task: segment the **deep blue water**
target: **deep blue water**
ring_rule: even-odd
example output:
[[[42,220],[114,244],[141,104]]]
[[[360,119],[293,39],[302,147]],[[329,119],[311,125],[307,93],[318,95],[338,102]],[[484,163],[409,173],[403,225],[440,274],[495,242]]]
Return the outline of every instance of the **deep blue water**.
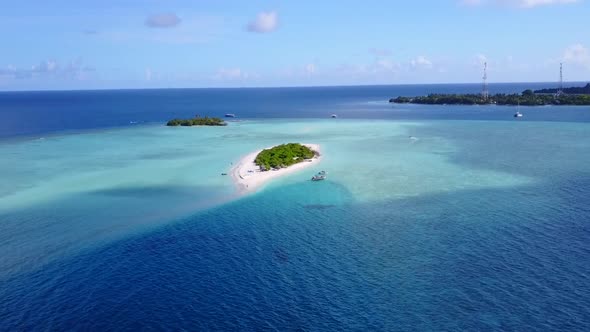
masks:
[[[205,212],[147,235],[138,236],[49,265],[37,272],[7,282],[0,288],[2,329],[99,330],[177,329],[204,330],[492,330],[587,330],[589,326],[590,284],[587,267],[590,262],[588,217],[590,213],[589,175],[583,174],[584,182],[573,184],[552,179],[542,186],[507,190],[478,191],[436,195],[377,204],[317,205],[312,203],[335,193],[346,196],[342,189],[331,185],[321,187],[299,186],[282,188]],[[308,195],[310,204],[294,204],[300,195]],[[563,200],[569,201],[570,210],[562,212]]]
[[[335,180],[319,186],[309,182],[274,187],[266,191],[171,221],[163,226],[99,245],[0,281],[0,330],[240,330],[361,331],[470,330],[527,331],[531,330],[590,331],[590,187],[588,107],[526,109],[523,125],[514,125],[511,109],[420,107],[399,108],[377,103],[396,94],[431,90],[433,86],[402,87],[323,88],[313,89],[186,90],[0,93],[0,120],[3,136],[42,135],[128,125],[129,121],[152,122],[183,115],[236,113],[246,118],[291,117],[322,117],[333,112],[352,118],[418,120],[428,125],[416,128],[413,135],[422,138],[443,138],[454,143],[458,150],[448,154],[449,161],[466,169],[484,169],[531,177],[537,181],[518,186],[448,191],[382,201],[362,201]],[[462,88],[458,86],[437,86],[434,92]],[[523,86],[507,85],[503,91],[521,91]],[[63,206],[47,216],[59,219]],[[477,85],[463,87],[477,92]]]
[[[478,84],[450,84],[446,85],[416,85],[337,87],[238,89],[167,89],[151,90],[20,92],[0,92],[0,138],[18,135],[39,135],[67,130],[79,130],[121,126],[145,123],[164,122],[175,117],[190,117],[197,115],[222,116],[227,113],[235,113],[240,118],[324,118],[336,111],[340,117],[351,118],[382,119],[461,119],[475,116],[479,119],[492,120],[504,119],[513,113],[511,107],[504,111],[502,107],[466,107],[452,108],[443,106],[401,105],[387,105],[389,98],[401,95],[408,96],[423,95],[431,93],[478,93],[482,86]],[[526,120],[561,121],[590,121],[590,112],[579,113],[580,107],[562,107],[560,113],[553,112],[551,108],[537,108],[527,116]],[[535,89],[554,87],[554,83],[506,83],[502,84],[490,84],[490,93],[517,93],[529,88]]]

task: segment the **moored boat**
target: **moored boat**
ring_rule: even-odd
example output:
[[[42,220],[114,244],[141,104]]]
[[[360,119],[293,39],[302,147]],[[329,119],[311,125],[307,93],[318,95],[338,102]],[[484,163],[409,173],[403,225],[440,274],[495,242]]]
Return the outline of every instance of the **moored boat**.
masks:
[[[319,172],[310,179],[313,181],[318,181],[325,180],[327,176],[327,173],[324,171],[320,171],[322,172]]]
[[[520,102],[518,102],[517,106],[517,110],[515,114],[514,115],[515,118],[519,118],[524,116],[523,115],[520,111]]]

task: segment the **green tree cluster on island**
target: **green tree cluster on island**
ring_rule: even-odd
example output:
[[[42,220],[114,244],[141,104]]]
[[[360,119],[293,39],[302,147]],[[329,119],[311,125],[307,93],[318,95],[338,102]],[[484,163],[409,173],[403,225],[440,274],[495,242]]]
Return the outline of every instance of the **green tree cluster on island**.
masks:
[[[316,152],[308,147],[298,143],[289,143],[276,146],[270,149],[266,149],[260,152],[255,159],[255,164],[261,167],[264,172],[274,168],[282,168],[287,167],[314,157]]]
[[[472,94],[430,94],[426,96],[408,97],[401,96],[396,98],[389,99],[391,103],[402,103],[425,104],[450,104],[473,105],[490,104],[491,102],[484,100],[480,95]]]
[[[220,118],[212,117],[213,118],[205,117],[196,117],[191,119],[173,119],[167,122],[167,126],[225,126],[228,124]]]
[[[498,94],[492,95],[485,99],[479,94],[431,94],[427,96],[409,97],[402,96],[390,99],[390,103],[434,104],[439,105],[449,104],[450,105],[487,105],[491,104],[504,105],[519,105],[532,106],[555,105],[590,105],[590,95],[580,94],[573,95],[563,94],[558,95],[544,94],[535,94],[532,90],[528,89],[519,94]]]

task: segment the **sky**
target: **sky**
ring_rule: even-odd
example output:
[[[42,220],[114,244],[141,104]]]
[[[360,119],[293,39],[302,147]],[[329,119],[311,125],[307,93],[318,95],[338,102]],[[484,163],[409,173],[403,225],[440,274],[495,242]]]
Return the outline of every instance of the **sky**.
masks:
[[[553,82],[559,79],[559,64],[563,61],[565,81],[589,81],[590,74],[590,0],[430,0],[310,1],[138,0],[64,1],[0,0],[0,90],[31,90],[224,87],[258,87],[388,84],[457,83],[481,83],[483,63],[488,63],[488,82]]]

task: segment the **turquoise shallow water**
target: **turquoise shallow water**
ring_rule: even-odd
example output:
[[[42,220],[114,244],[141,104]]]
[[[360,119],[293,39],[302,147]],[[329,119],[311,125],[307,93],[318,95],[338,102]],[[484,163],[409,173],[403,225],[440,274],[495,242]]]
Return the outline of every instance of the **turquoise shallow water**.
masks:
[[[17,138],[0,142],[0,285],[0,330],[135,330],[139,329],[266,330],[590,330],[590,223],[590,140],[587,122],[481,121],[476,117],[461,120],[429,120],[265,119],[234,122],[223,128],[169,128],[158,125],[51,134],[33,138]],[[274,181],[252,195],[238,197],[230,178],[220,175],[243,155],[265,146],[295,141],[321,144],[324,157],[322,164]],[[328,170],[328,180],[318,183],[307,180],[320,169]]]
[[[270,188],[305,182],[319,168],[329,170],[330,180],[341,186],[358,202],[380,202],[442,192],[523,185],[534,182],[533,177],[483,168],[463,167],[448,160],[458,150],[451,140],[438,136],[418,134],[436,123],[417,122],[329,120],[270,120],[235,122],[225,128],[171,128],[160,126],[150,126],[67,135],[57,135],[0,146],[2,154],[12,158],[0,170],[5,177],[1,190],[0,211],[9,216],[2,226],[5,230],[2,248],[5,253],[2,270],[10,274],[60,256],[102,241],[134,233],[236,198],[236,191],[230,177],[221,176],[242,156],[260,148],[287,142],[308,142],[321,144],[324,157],[321,165],[270,183]],[[459,127],[470,123],[456,122]]]

